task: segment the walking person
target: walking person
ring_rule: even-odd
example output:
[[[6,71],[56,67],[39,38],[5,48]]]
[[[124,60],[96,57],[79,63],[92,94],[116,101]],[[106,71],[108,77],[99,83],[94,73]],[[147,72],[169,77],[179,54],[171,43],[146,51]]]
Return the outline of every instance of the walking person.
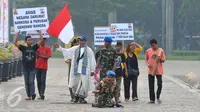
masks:
[[[125,97],[125,101],[128,101],[130,98],[130,85],[132,82],[132,99],[133,101],[137,101],[138,100],[137,87],[139,73],[138,60],[138,56],[141,51],[142,51],[142,47],[138,44],[134,42],[132,42],[128,44],[124,53],[126,60],[126,66],[127,64],[126,72],[124,78],[124,89],[125,89],[124,93]]]
[[[65,56],[65,60],[68,60],[66,61],[65,61],[67,70],[66,68],[66,70],[68,74],[68,84],[69,86],[70,76],[71,63],[71,59],[68,58],[70,57]],[[79,40],[78,39],[74,39],[71,43],[71,47],[73,47],[79,45]],[[71,87],[69,87],[69,90],[71,98],[71,102],[75,101],[74,100],[74,95],[73,91]]]
[[[18,46],[18,48],[22,53],[22,58],[24,74],[25,85],[27,96],[28,97],[24,99],[27,100],[32,100],[30,99],[34,100],[36,97],[35,91],[35,87],[34,83],[36,71],[36,53],[40,45],[43,40],[42,33],[43,32],[39,31],[40,35],[40,39],[37,44],[33,45],[32,44],[32,40],[31,36],[27,36],[25,37],[25,41],[27,45],[27,46],[22,45],[18,43],[18,37],[19,33],[16,34],[14,38],[14,43],[17,48]]]
[[[114,47],[116,47],[117,57],[118,55],[117,60],[115,72],[116,76],[116,81],[119,88],[119,92],[117,93],[119,93],[118,98],[119,96],[119,104],[121,101],[120,102],[120,97],[121,83],[122,79],[125,72],[126,65],[126,61],[125,56],[123,52],[121,52],[122,50],[122,42],[117,42],[116,46]]]
[[[155,76],[157,79],[157,86],[158,86],[156,94],[158,96],[156,96],[158,104],[159,103],[161,103],[160,96],[162,89],[162,79],[163,71],[163,67],[162,63],[166,62],[165,61],[165,54],[163,49],[158,47],[157,40],[155,39],[151,39],[153,40],[150,40],[151,49],[150,47],[146,52],[146,57],[145,61],[148,67],[148,74],[149,90],[150,102],[148,103],[155,103],[155,93],[154,88]]]
[[[61,51],[64,57],[64,58],[66,65],[66,70],[68,78],[68,84],[69,86],[70,79],[70,75],[71,63],[71,59],[69,59],[69,56],[65,54],[65,53]],[[79,39],[74,39],[71,43],[71,47],[73,47],[79,45]],[[71,102],[75,101],[74,100],[74,95],[73,91],[71,87],[69,87],[69,90],[71,98]]]
[[[98,60],[99,60],[100,76],[100,80],[101,80],[107,76],[106,72],[109,70],[111,70],[115,71],[117,59],[117,54],[115,49],[113,48],[112,48],[111,44],[113,40],[112,39],[111,37],[105,37],[104,40],[104,46],[98,50],[96,54],[95,55],[95,59]]]
[[[69,87],[73,89],[73,91],[75,98],[74,103],[87,103],[87,101],[85,101],[85,99],[88,95],[88,91],[92,89],[91,87],[92,85],[92,80],[91,76],[93,76],[95,71],[96,63],[95,59],[94,54],[91,48],[87,46],[87,37],[83,36],[80,39],[80,44],[79,46],[75,46],[71,48],[67,49],[65,49],[56,44],[55,46],[58,50],[62,52],[64,56],[68,56],[71,60],[70,79],[69,83]]]
[[[46,85],[46,76],[48,68],[48,59],[52,56],[51,49],[51,48],[45,45],[46,41],[46,39],[45,37],[41,43],[41,45],[37,51],[36,64],[37,73],[36,74],[37,82],[38,90],[40,97],[39,99],[44,100],[45,98],[45,94],[44,96]]]

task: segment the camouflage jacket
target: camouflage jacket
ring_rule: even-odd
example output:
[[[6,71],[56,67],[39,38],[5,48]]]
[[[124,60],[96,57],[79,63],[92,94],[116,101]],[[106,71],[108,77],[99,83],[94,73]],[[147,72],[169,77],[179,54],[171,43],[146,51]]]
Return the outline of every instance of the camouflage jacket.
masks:
[[[105,78],[99,82],[100,83],[96,85],[96,90],[99,90],[99,94],[106,94],[104,95],[112,94],[113,96],[113,93],[117,91],[119,87],[118,86],[115,78],[109,79],[110,78]]]
[[[114,49],[111,47],[107,48],[102,48],[98,51],[97,52],[95,56],[96,60],[99,60],[99,64],[101,72],[105,72],[104,73],[109,70],[112,70],[114,65],[115,61],[117,61],[117,54],[115,50],[116,49]]]

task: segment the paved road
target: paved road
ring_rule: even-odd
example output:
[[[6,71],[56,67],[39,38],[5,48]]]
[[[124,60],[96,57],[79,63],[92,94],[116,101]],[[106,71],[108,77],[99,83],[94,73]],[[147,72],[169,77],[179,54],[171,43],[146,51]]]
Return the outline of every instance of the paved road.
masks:
[[[191,72],[194,72],[196,74],[198,83],[200,84],[200,74],[199,76],[200,70],[200,61],[170,61],[166,62],[165,66],[165,70],[167,75],[171,75],[182,80],[187,83],[188,83],[188,81],[185,76]]]
[[[25,92],[24,87],[23,77],[18,77],[9,81],[5,83],[0,84],[0,112],[100,112],[104,111],[117,112],[173,112],[199,112],[200,108],[200,97],[198,92],[190,92],[187,88],[183,88],[177,83],[173,79],[173,81],[168,78],[164,77],[163,89],[162,94],[162,98],[163,104],[157,104],[153,105],[151,104],[146,104],[149,100],[148,95],[147,71],[144,61],[140,61],[140,66],[141,74],[139,78],[138,95],[139,93],[139,101],[135,102],[130,101],[121,103],[126,107],[122,109],[116,108],[105,108],[101,109],[97,108],[92,108],[91,105],[94,97],[91,93],[87,100],[90,103],[84,105],[78,104],[71,104],[69,101],[70,98],[67,85],[67,76],[65,73],[65,65],[62,59],[51,59],[48,74],[47,82],[46,99],[43,101],[38,100],[32,101],[24,101]],[[196,73],[200,73],[200,62],[194,61],[169,61],[165,63],[165,76],[183,76],[191,71]],[[15,94],[17,96],[12,98]],[[123,94],[123,88],[122,90],[122,96]]]

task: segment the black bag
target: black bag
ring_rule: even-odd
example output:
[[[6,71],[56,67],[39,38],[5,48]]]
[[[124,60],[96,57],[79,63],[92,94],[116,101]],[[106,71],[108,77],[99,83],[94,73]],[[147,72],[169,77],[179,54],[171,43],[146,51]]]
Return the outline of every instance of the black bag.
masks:
[[[128,76],[138,76],[139,75],[139,71],[132,68],[128,68]]]
[[[130,63],[128,59],[130,57],[127,58],[128,64],[128,77],[137,76],[139,75],[139,71],[134,69],[130,66]]]

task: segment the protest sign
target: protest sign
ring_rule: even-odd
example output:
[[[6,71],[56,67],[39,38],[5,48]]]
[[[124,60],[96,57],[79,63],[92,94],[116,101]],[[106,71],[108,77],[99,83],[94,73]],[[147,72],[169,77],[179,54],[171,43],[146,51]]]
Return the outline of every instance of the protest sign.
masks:
[[[133,23],[112,23],[111,26],[111,31],[112,33],[116,33],[116,35],[115,39],[118,40],[134,40],[134,32]]]
[[[38,7],[36,8],[28,8],[18,9],[14,9],[13,12],[14,24],[15,32],[22,31],[30,31],[46,29],[48,28],[49,24],[47,12],[47,8],[45,7]]]
[[[31,36],[33,38],[40,38],[40,36],[39,31],[38,33],[35,29],[34,31],[28,31],[26,32],[26,36]],[[49,38],[50,37],[48,33],[47,34],[46,30],[42,30],[43,38]]]
[[[112,45],[116,45],[116,38],[115,40],[116,33],[112,33],[110,27],[94,27],[94,45],[104,45],[104,39],[107,35],[108,36],[112,37],[113,40]]]

